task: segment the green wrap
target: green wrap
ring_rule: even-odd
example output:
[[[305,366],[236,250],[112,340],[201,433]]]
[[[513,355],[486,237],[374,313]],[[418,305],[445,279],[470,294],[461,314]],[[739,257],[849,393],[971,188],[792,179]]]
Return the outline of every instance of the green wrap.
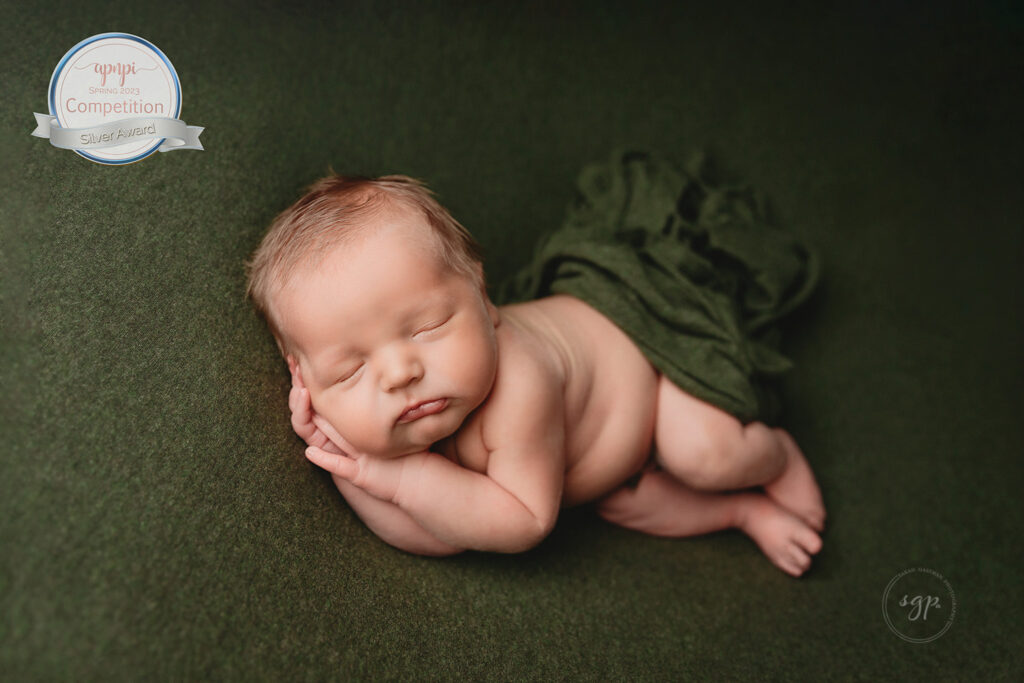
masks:
[[[602,312],[633,339],[652,364],[683,390],[730,413],[746,423],[756,419],[772,422],[778,417],[779,403],[762,379],[788,370],[793,364],[778,351],[779,335],[775,322],[808,298],[819,278],[819,260],[813,251],[786,233],[767,225],[757,194],[745,188],[712,185],[703,176],[703,155],[694,155],[683,169],[656,155],[634,152],[616,152],[608,163],[585,166],[578,179],[578,198],[570,207],[563,227],[544,238],[529,264],[497,290],[496,302],[504,304],[560,293],[575,296]]]

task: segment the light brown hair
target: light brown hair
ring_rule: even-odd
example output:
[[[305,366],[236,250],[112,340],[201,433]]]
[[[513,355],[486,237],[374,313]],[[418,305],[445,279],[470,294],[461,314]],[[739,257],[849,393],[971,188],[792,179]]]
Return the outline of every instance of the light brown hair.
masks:
[[[329,250],[356,237],[379,211],[397,206],[422,213],[432,230],[440,257],[445,264],[483,286],[482,250],[470,234],[436,199],[423,182],[403,175],[390,175],[374,178],[332,174],[312,184],[303,196],[275,218],[252,258],[246,265],[248,273],[247,295],[265,317],[284,355],[285,343],[271,306],[271,299],[289,280],[299,267],[314,267]]]

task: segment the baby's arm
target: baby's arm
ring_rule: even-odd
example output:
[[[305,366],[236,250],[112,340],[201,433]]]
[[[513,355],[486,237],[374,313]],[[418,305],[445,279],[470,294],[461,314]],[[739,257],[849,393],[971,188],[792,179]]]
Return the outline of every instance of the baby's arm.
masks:
[[[337,475],[332,475],[335,484],[348,503],[369,529],[386,542],[405,551],[417,554],[439,556],[460,553],[463,549],[440,541],[434,537],[395,504],[378,499]],[[333,432],[329,425],[323,422],[324,430],[316,425],[320,420],[312,410],[308,390],[302,385],[301,378],[293,373],[293,385],[289,398],[292,425],[296,433],[310,446],[318,447],[326,453],[341,454],[341,450],[324,432]]]
[[[335,484],[348,503],[368,528],[384,541],[398,548],[414,554],[436,556],[444,556],[460,553],[463,549],[438,540],[415,521],[410,515],[393,503],[378,499],[337,475],[331,474]]]
[[[459,547],[502,552],[520,552],[536,545],[551,531],[557,517],[564,475],[564,439],[560,391],[553,391],[539,370],[526,367],[509,374],[492,392],[483,421],[483,438],[489,453],[486,474],[466,469],[436,453],[422,452],[391,459],[360,455],[352,458],[313,447],[306,450],[310,460],[382,501],[395,503],[437,540]]]

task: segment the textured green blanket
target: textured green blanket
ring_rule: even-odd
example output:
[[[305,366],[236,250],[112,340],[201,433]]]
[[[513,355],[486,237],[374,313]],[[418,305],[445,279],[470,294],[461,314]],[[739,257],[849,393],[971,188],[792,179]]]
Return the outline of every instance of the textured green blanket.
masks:
[[[658,156],[636,152],[614,152],[607,163],[588,165],[579,175],[577,200],[570,208],[564,226],[545,239],[529,264],[501,288],[498,297],[503,303],[560,293],[574,295],[601,311],[632,337],[651,362],[680,388],[745,420],[777,418],[780,404],[763,379],[790,369],[792,363],[778,352],[779,332],[774,323],[806,299],[818,281],[819,260],[815,253],[789,235],[766,224],[759,195],[745,188],[715,185],[707,180],[703,154],[692,155],[683,169]]]
[[[1024,681],[1024,583],[1021,579],[1024,349],[1024,192],[1024,3],[618,2],[336,2],[59,0],[45,4],[6,2],[0,27],[0,156],[0,432],[0,680],[13,682],[316,681]],[[308,462],[286,416],[290,380],[270,335],[245,298],[244,266],[274,216],[327,169],[370,175],[404,173],[423,178],[485,248],[487,274],[498,283],[528,262],[534,244],[562,221],[576,173],[617,145],[678,153],[700,148],[778,203],[777,224],[819,248],[825,265],[815,294],[783,321],[785,352],[798,366],[775,382],[791,430],[822,484],[829,517],[822,550],[799,581],[781,572],[738,530],[689,539],[658,539],[607,524],[585,507],[564,511],[551,537],[530,553],[425,558],[395,551],[366,528],[341,499],[329,475]],[[171,59],[182,83],[184,120],[204,127],[204,152],[172,152],[120,167],[104,167],[30,136],[57,61],[76,42],[101,31],[125,31],[151,40]],[[918,566],[941,573],[957,598],[928,613],[928,624],[953,626],[932,643],[906,642],[890,626],[881,600],[893,577]]]

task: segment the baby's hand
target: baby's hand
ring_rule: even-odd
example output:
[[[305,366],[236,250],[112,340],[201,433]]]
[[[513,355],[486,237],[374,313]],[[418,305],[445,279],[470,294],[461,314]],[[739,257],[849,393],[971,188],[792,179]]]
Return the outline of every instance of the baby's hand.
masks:
[[[417,456],[427,457],[428,453],[410,455],[392,459],[380,459],[357,451],[325,420],[313,410],[308,389],[304,386],[299,368],[293,361],[289,360],[293,384],[289,398],[293,430],[307,443],[306,456],[310,461],[337,476],[351,482],[376,498],[395,503],[404,468]]]
[[[308,446],[315,446],[331,453],[340,453],[341,449],[319,428],[314,420],[318,417],[312,407],[309,392],[302,381],[301,372],[293,360],[288,360],[292,378],[292,386],[289,397],[289,406],[291,413],[291,423],[295,432],[305,441]]]
[[[392,458],[380,458],[357,452],[348,445],[329,423],[315,415],[314,421],[319,431],[327,436],[330,444],[344,444],[336,453],[311,445],[305,451],[306,456],[310,461],[337,476],[350,482],[378,499],[397,504],[399,491],[403,476],[403,472],[407,474],[406,486],[416,477],[407,475],[419,471],[423,458],[432,457],[428,451]]]

